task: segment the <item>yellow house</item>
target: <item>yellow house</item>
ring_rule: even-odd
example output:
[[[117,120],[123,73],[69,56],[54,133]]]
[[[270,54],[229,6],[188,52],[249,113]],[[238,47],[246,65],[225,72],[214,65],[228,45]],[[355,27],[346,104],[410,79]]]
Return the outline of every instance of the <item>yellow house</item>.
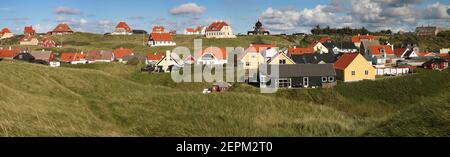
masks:
[[[244,70],[254,69],[258,69],[260,63],[261,64],[265,64],[265,60],[263,54],[262,56],[262,52],[267,50],[268,49],[276,51],[275,47],[277,46],[270,44],[250,44],[250,47],[245,50],[245,53],[239,60],[243,65]]]
[[[284,53],[281,52],[279,53],[273,57],[268,61],[268,64],[274,65],[279,64],[295,64],[295,62],[289,57]]]
[[[357,53],[347,53],[345,54],[344,54],[338,59],[334,65],[335,71],[336,69],[337,79],[343,80],[345,82],[351,82],[365,80],[374,80],[375,78],[375,70],[376,70],[361,54]]]

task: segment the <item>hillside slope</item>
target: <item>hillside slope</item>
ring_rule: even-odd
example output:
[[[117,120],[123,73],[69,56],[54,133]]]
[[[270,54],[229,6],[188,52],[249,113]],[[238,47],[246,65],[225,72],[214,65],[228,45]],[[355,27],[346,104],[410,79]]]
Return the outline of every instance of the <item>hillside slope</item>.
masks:
[[[175,89],[153,85],[144,85],[98,70],[62,68],[56,69],[44,66],[12,61],[0,61],[0,68],[0,120],[0,136],[7,136],[349,136],[361,134],[366,126],[357,120],[331,108],[307,103],[250,94],[235,93],[204,95],[197,92],[186,92]]]

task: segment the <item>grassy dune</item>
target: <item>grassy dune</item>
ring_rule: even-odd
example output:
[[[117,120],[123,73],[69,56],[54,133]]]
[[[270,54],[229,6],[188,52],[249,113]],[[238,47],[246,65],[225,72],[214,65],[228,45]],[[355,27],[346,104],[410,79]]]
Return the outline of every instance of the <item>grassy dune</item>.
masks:
[[[449,70],[442,72],[422,70],[418,74],[410,76],[352,83],[339,82],[337,87],[332,89],[309,89],[281,90],[273,94],[261,94],[258,88],[242,83],[235,83],[230,92],[223,94],[215,94],[205,95],[201,94],[202,89],[210,87],[210,83],[205,82],[195,83],[173,83],[170,74],[155,74],[141,73],[139,66],[131,66],[118,63],[99,63],[83,65],[65,65],[59,68],[5,60],[0,62],[0,136],[449,136],[450,128],[450,92]],[[113,49],[120,46],[133,48],[135,53],[161,53],[174,47],[152,48],[142,45],[142,36],[107,36],[83,33],[76,33],[72,35],[55,37],[66,45],[62,49],[54,48],[55,52],[102,49]],[[203,46],[222,46],[245,47],[256,41],[275,43],[280,46],[294,45],[302,40],[275,36],[256,37],[252,36],[242,36],[235,39],[203,39]],[[178,45],[193,49],[193,40],[202,37],[177,35],[173,37]],[[33,50],[39,47],[28,46]]]
[[[419,75],[385,80],[345,84],[341,83],[336,89],[282,90],[275,94],[260,94],[256,88],[243,84],[235,84],[232,91],[224,94],[202,95],[199,90],[187,90],[191,87],[199,85],[186,83],[173,85],[168,74],[159,74],[151,75],[139,73],[135,67],[119,64],[92,64],[87,67],[71,67],[55,68],[13,61],[1,61],[0,66],[0,136],[448,136],[449,123],[449,72],[437,72],[423,71]],[[408,87],[415,83],[418,87]],[[393,95],[397,91],[404,94]],[[371,90],[375,88],[383,91]]]

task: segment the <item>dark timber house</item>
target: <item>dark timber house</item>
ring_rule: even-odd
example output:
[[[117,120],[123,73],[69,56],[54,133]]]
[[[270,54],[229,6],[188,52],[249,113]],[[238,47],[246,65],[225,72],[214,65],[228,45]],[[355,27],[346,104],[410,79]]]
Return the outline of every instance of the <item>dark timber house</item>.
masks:
[[[293,64],[289,65],[285,64],[283,65],[264,65],[260,66],[260,87],[263,88],[330,88],[336,86],[336,73],[333,67],[333,64]],[[278,69],[278,73],[273,70]]]

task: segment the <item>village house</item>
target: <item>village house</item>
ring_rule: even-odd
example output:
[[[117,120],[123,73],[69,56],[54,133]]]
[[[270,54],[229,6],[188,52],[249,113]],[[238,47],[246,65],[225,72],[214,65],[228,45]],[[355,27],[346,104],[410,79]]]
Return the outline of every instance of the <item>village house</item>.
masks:
[[[371,35],[359,35],[359,34],[356,36],[352,36],[352,43],[354,43],[354,45],[358,48],[360,48],[362,41],[365,41],[376,40],[376,37]]]
[[[149,38],[148,45],[152,47],[165,46],[176,46],[176,42],[174,42],[171,34],[169,33],[151,33]]]
[[[184,34],[187,35],[205,35],[206,29],[206,27],[204,26],[200,26],[202,25],[199,26],[195,28],[189,28],[185,29]]]
[[[61,53],[60,56],[60,62],[72,64],[85,64],[87,63],[86,56],[83,51],[79,53]]]
[[[332,49],[330,50],[333,51],[334,54],[349,53],[354,53],[358,52],[358,49],[353,43],[349,42],[337,42],[339,43],[335,43],[328,49]],[[328,47],[326,42],[324,45],[326,47]]]
[[[87,63],[104,62],[110,62],[114,61],[114,53],[111,51],[101,50],[99,51],[90,51],[86,52],[86,60],[89,62]]]
[[[38,37],[37,39],[35,36],[31,35],[26,35],[24,36],[19,40],[19,44],[22,45],[38,45],[39,43]]]
[[[369,46],[380,45],[381,45],[379,41],[380,40],[365,40],[361,41],[361,44],[359,48],[359,52],[364,55],[368,60],[370,57],[371,56],[369,50],[370,52]]]
[[[276,46],[277,45],[269,44],[250,44],[250,45],[245,51],[243,55],[238,58],[239,61],[243,64],[243,68],[246,70],[251,69],[258,69],[259,65],[261,64],[265,64],[267,60],[266,61],[262,53],[266,50],[269,49],[275,48]]]
[[[19,53],[12,59],[16,60],[28,62],[34,62],[35,59],[36,58],[29,53],[25,52],[21,52]]]
[[[440,49],[440,54],[449,54],[450,52],[450,48],[444,48]]]
[[[336,62],[335,61],[334,67],[336,71],[337,78],[345,82],[351,82],[365,80],[374,80],[375,78],[375,69],[370,62],[365,59],[361,54],[357,53],[345,53],[340,56]]]
[[[180,69],[184,64],[182,59],[176,54],[169,51],[166,51],[166,55],[154,65],[156,65],[156,72],[171,72]]]
[[[261,21],[258,20],[255,24],[255,26],[254,26],[252,31],[248,31],[247,35],[270,35],[270,32],[266,30]]]
[[[131,49],[120,47],[121,48],[117,48],[113,51],[115,59],[115,60],[119,62],[123,62],[123,58],[126,56],[133,56],[134,54]]]
[[[419,26],[421,27],[416,27],[415,32],[416,35],[419,36],[436,36],[439,32],[444,31],[450,30],[450,29],[446,28],[439,28],[435,26]]]
[[[233,33],[232,29],[230,25],[223,21],[215,21],[208,27],[207,28],[205,32],[206,36],[206,38],[236,38],[236,37]]]
[[[43,49],[42,51],[31,51],[31,53],[30,53],[35,59],[36,60],[43,61],[47,63],[48,64],[50,64],[51,61],[54,61],[55,57],[54,53],[51,52],[53,51],[47,51]]]
[[[278,64],[295,64],[295,62],[289,57],[288,56],[288,55],[282,52],[279,52],[276,54],[267,61],[267,64],[271,65]]]
[[[0,39],[5,39],[9,38],[14,37],[14,34],[7,28],[3,28],[0,32]]]
[[[427,69],[438,70],[443,70],[448,68],[449,66],[448,61],[440,58],[434,58],[428,61],[423,64],[423,67]]]
[[[18,48],[14,48],[10,47],[6,48],[0,47],[0,59],[13,59],[17,54],[21,52],[22,51]]]
[[[185,65],[192,65],[196,63],[196,60],[194,56],[190,55],[188,55],[188,56],[183,59],[185,60],[183,60]]]
[[[36,34],[36,33],[32,26],[27,26],[25,27],[24,28],[24,36],[35,36]]]
[[[317,41],[313,42],[308,46],[310,47],[317,53],[324,54],[322,53],[327,53],[329,52],[328,48],[324,46],[321,42]]]
[[[220,65],[227,64],[228,62],[227,50],[225,48],[209,47],[207,48],[205,48],[201,51],[197,52],[197,56],[199,56],[199,58],[197,60],[197,64],[204,65]]]
[[[119,22],[117,26],[116,26],[114,31],[110,34],[115,35],[131,35],[133,34],[132,30],[126,22],[122,21],[120,22]]]
[[[74,32],[69,26],[68,24],[64,23],[60,24],[59,24],[51,31],[47,33],[50,35],[64,35],[73,34]]]
[[[260,71],[260,87],[263,88],[322,88],[328,88],[332,87],[336,85],[336,73],[333,68],[333,64],[293,64],[289,65],[285,64],[281,64],[279,65],[262,65]],[[277,71],[271,71],[275,69]]]
[[[145,55],[146,59],[145,64],[148,65],[154,65],[164,57],[164,55],[163,54],[151,53],[149,54],[147,54]]]
[[[50,37],[45,37],[41,39],[38,44],[40,47],[48,48],[52,48],[57,46],[56,42]]]
[[[152,28],[152,32],[150,33],[164,33],[165,32],[165,28],[162,26],[155,26]]]
[[[396,58],[395,57],[394,52],[393,54],[392,46],[386,45],[372,45],[368,47],[369,50],[366,57],[367,58],[371,60],[372,60],[372,64],[377,67],[383,67],[387,64],[388,64],[392,63],[392,59]]]
[[[152,32],[149,37],[148,45],[152,47],[165,46],[176,46],[176,42],[174,42],[171,34],[169,33],[164,32],[164,27],[160,26],[155,26],[152,31]]]

